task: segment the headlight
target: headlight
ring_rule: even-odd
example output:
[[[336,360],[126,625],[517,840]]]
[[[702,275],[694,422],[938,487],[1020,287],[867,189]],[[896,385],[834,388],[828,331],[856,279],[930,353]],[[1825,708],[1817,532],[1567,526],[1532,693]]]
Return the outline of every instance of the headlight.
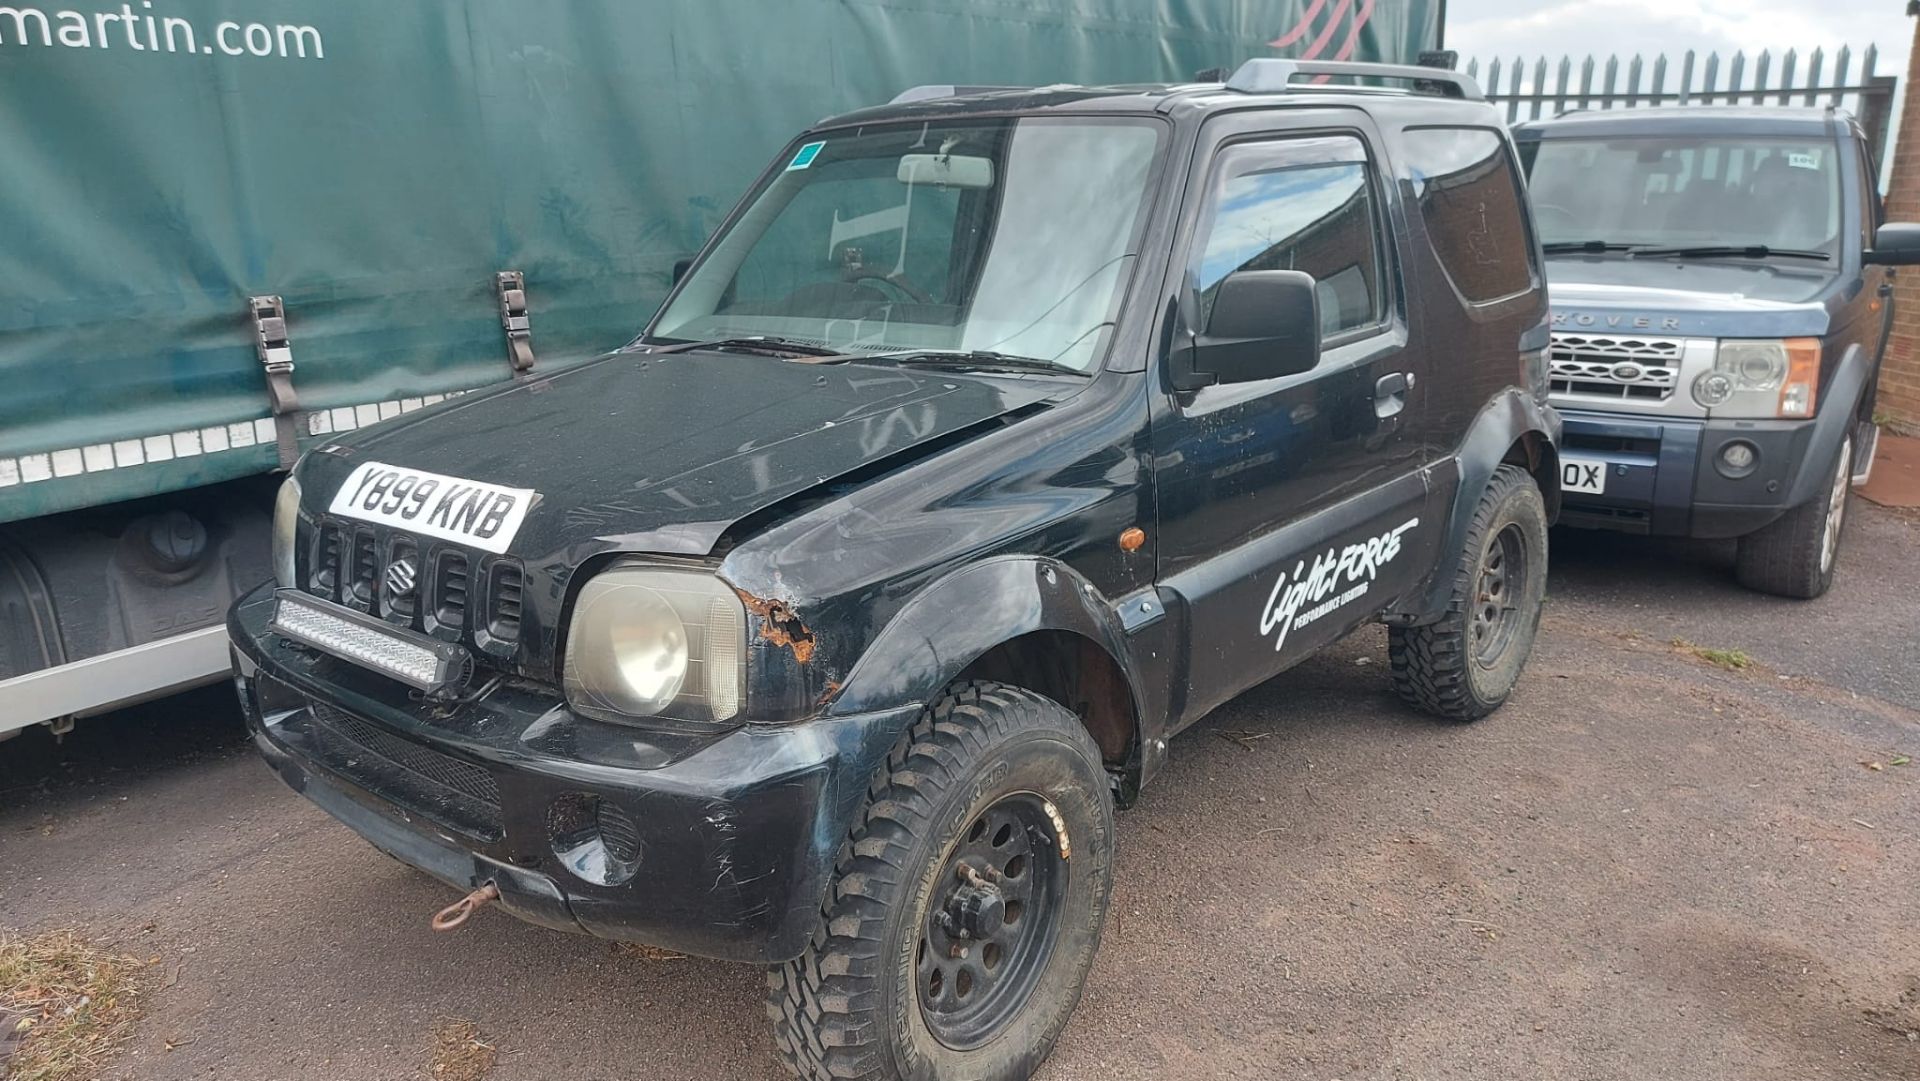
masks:
[[[660,717],[685,721],[723,722],[740,713],[744,688],[745,609],[735,593],[711,574],[628,564],[615,566],[587,582],[576,597],[565,650],[564,685],[569,704],[580,713],[606,720]]]
[[[272,564],[277,584],[283,587],[297,587],[296,550],[298,515],[302,492],[299,482],[290,475],[280,486],[275,502],[271,538]]]
[[[1722,340],[1718,346],[1713,370],[1701,374],[1690,388],[1695,401],[1717,418],[1804,418],[1814,415],[1819,371],[1820,345],[1818,339],[1788,339],[1784,340]]]

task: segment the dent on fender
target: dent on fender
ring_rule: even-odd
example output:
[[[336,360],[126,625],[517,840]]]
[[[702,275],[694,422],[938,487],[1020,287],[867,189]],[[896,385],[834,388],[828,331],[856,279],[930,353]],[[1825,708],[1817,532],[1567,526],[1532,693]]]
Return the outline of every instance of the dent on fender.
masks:
[[[1138,678],[1128,664],[1124,635],[1109,600],[1071,568],[1052,560],[1022,556],[1004,556],[967,566],[919,591],[888,624],[852,668],[828,713],[839,715],[928,700],[976,658],[997,645],[1035,630],[1070,631],[1096,642],[1128,673],[1129,693],[1139,702]]]

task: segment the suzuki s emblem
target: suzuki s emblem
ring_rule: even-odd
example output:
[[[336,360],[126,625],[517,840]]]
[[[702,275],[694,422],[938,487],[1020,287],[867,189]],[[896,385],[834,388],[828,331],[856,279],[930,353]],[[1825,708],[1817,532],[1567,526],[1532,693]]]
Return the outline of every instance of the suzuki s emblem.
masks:
[[[417,584],[417,571],[412,562],[405,558],[394,560],[388,567],[384,576],[385,584],[391,596],[400,597],[411,593]]]
[[[1619,382],[1635,382],[1640,380],[1644,374],[1643,368],[1637,364],[1629,363],[1615,365],[1611,370],[1612,377]]]

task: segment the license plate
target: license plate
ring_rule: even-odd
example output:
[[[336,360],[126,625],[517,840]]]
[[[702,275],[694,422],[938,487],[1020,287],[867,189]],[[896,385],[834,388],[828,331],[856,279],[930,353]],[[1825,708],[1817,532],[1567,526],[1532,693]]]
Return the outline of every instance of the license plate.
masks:
[[[333,514],[402,528],[412,532],[456,542],[494,553],[507,551],[537,492],[367,461],[355,468],[335,494],[329,509]]]
[[[1604,460],[1563,457],[1561,461],[1562,476],[1561,485],[1563,492],[1590,494],[1604,494],[1609,464]]]

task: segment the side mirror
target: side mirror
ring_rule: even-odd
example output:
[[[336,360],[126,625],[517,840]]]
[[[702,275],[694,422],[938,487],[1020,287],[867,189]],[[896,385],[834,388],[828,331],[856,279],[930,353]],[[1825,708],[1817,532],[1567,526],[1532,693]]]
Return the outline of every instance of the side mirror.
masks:
[[[1870,265],[1897,266],[1920,265],[1920,224],[1906,223],[1887,223],[1878,228],[1873,247],[1863,254],[1864,262]]]
[[[1206,327],[1196,336],[1175,379],[1177,389],[1188,390],[1208,385],[1249,382],[1309,371],[1318,364],[1320,352],[1319,297],[1314,277],[1299,271],[1267,270],[1233,272],[1219,284]]]
[[[694,257],[684,257],[675,260],[672,267],[672,275],[671,284],[677,286],[689,271],[694,261]]]

